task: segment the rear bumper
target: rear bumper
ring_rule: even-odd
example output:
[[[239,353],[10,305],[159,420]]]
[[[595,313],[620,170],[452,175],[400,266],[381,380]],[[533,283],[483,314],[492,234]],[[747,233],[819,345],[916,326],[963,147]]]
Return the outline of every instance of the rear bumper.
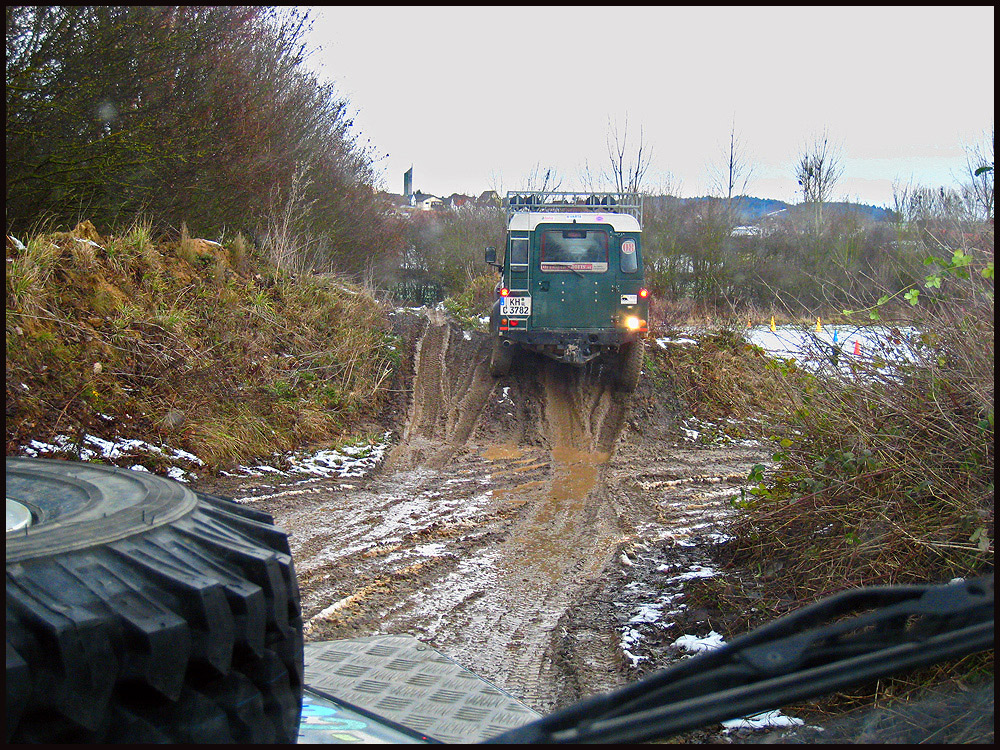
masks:
[[[615,351],[624,344],[644,338],[645,332],[633,332],[616,329],[574,329],[570,330],[498,330],[498,336],[508,345],[516,345],[540,353],[557,360],[574,364],[584,364],[606,353]]]
[[[644,334],[640,332],[632,332],[616,329],[578,329],[556,330],[525,330],[509,329],[499,331],[500,337],[517,343],[529,345],[549,345],[588,344],[602,346],[618,346],[624,343],[641,338]]]

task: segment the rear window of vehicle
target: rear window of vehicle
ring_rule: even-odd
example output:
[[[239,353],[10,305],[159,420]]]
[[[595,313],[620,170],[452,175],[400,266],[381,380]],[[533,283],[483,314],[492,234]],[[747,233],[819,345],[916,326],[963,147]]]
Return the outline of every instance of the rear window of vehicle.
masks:
[[[528,264],[528,255],[529,243],[527,238],[512,238],[510,241],[510,266],[513,268],[526,268]]]
[[[541,270],[553,272],[565,271],[606,272],[608,267],[608,256],[609,236],[607,232],[602,230],[551,229],[543,232],[541,236],[540,252]]]
[[[637,243],[635,239],[627,238],[622,240],[620,248],[620,267],[622,272],[627,273],[636,273],[638,270],[638,264]]]

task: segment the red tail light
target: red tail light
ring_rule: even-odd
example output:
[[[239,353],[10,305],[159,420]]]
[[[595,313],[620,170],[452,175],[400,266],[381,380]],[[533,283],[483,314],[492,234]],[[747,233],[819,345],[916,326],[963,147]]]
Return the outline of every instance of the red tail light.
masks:
[[[646,288],[641,288],[639,291],[639,297],[644,299],[648,297],[649,296],[649,292]]]
[[[510,292],[510,290],[506,288],[501,288],[500,291],[500,295],[504,297],[509,296]]]

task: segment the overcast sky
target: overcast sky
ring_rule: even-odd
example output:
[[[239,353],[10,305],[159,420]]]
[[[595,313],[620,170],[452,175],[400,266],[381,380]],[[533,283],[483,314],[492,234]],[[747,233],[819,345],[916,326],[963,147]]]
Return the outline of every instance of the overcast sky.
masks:
[[[607,168],[609,122],[627,128],[631,143],[641,134],[652,159],[646,178],[647,187],[672,186],[672,193],[690,197],[708,194],[726,158],[732,126],[754,170],[747,194],[799,203],[793,163],[824,129],[840,151],[843,173],[833,197],[891,207],[894,182],[928,186],[955,186],[965,167],[965,146],[987,141],[994,123],[994,7],[699,8],[565,7],[322,7],[314,9],[310,64],[350,101],[358,132],[384,157],[378,163],[384,189],[401,194],[405,169],[414,168],[414,188],[437,195],[523,188],[532,169],[555,169],[564,190],[581,189],[584,168],[596,175]]]

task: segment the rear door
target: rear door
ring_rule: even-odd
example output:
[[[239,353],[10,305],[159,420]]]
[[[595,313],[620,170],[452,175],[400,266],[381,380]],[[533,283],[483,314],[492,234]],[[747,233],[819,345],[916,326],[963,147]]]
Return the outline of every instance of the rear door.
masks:
[[[614,235],[609,226],[576,224],[543,224],[532,233],[531,251],[533,272],[531,281],[532,311],[530,329],[599,329],[612,326],[618,299],[615,294],[616,272]]]

